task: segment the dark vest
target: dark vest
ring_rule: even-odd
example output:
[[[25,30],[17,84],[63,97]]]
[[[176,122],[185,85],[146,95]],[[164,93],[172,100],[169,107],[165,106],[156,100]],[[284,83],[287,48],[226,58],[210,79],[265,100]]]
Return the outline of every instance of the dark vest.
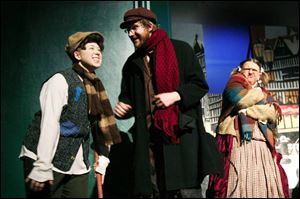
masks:
[[[61,114],[60,121],[60,136],[55,154],[52,162],[55,167],[63,171],[68,171],[71,167],[75,159],[77,153],[81,144],[82,144],[83,148],[83,159],[87,168],[89,168],[89,163],[88,159],[89,151],[90,134],[89,133],[91,128],[90,126],[90,122],[88,118],[88,110],[87,97],[85,89],[83,84],[79,78],[76,72],[69,68],[59,73],[64,76],[69,87],[68,92],[68,104],[64,106]],[[35,114],[34,118],[27,131],[23,143],[28,149],[36,154],[37,152],[37,147],[40,134],[40,130],[41,110]]]

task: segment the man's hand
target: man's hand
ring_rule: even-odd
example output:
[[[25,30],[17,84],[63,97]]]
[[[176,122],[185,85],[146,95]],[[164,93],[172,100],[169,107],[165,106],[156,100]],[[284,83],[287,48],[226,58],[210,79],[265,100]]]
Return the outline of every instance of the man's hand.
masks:
[[[157,95],[154,96],[154,100],[153,103],[159,108],[166,108],[174,104],[175,102],[180,101],[181,98],[177,91],[174,92],[162,93],[161,93]]]
[[[118,102],[115,107],[114,112],[115,115],[120,118],[124,117],[132,108],[129,104],[126,104],[122,102]]]

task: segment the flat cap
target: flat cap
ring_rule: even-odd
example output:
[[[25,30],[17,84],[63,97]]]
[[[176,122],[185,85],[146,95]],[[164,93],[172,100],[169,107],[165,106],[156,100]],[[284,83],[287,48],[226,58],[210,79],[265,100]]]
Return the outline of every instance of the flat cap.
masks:
[[[68,37],[68,40],[66,45],[65,48],[66,53],[71,57],[72,57],[74,52],[79,46],[82,41],[86,38],[91,35],[95,35],[95,42],[99,42],[103,43],[104,42],[104,38],[102,34],[99,32],[76,32]]]
[[[155,13],[148,9],[141,7],[137,7],[139,8],[134,8],[129,10],[126,12],[125,13],[123,19],[124,21],[120,24],[120,28],[123,29],[127,28],[129,24],[135,21],[137,21],[143,19],[147,19],[151,21],[156,24],[157,20]]]

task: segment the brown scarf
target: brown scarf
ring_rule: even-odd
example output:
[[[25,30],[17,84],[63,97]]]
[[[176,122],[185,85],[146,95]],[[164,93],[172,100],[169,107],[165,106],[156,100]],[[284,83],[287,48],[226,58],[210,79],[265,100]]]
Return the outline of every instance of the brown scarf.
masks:
[[[121,138],[118,127],[117,128],[116,121],[112,108],[105,89],[100,79],[96,75],[95,73],[91,73],[86,71],[78,64],[74,64],[73,69],[76,73],[82,77],[84,86],[85,86],[88,99],[89,115],[95,118],[97,118],[98,128],[92,128],[95,132],[92,133],[96,135],[97,139],[95,144],[101,144],[110,145],[122,142],[121,141]],[[99,131],[100,135],[97,135]]]
[[[176,90],[179,86],[179,69],[176,55],[175,50],[166,32],[162,29],[158,29],[157,31],[153,32],[151,36],[144,46],[137,51],[137,53],[147,54],[156,48],[156,61],[155,65],[156,67],[155,72],[157,91],[159,93],[172,92]],[[172,143],[179,143],[179,139],[177,136],[177,132],[179,129],[179,107],[177,103],[164,109],[159,109],[155,110],[154,115],[154,119],[153,124],[154,128],[165,133],[170,139]]]

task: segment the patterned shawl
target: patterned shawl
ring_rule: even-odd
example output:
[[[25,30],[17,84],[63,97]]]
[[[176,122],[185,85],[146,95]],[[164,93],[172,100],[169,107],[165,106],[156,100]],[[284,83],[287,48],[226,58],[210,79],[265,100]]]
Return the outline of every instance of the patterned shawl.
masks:
[[[245,77],[240,73],[232,75],[225,88],[223,94],[223,99],[221,115],[219,121],[219,123],[223,121],[227,116],[232,115],[237,115],[235,122],[235,129],[238,129],[240,133],[240,138],[242,143],[246,141],[251,141],[252,137],[252,134],[256,121],[257,120],[247,116],[243,113],[238,113],[238,105],[241,100],[248,92],[252,87],[247,81]],[[266,123],[258,122],[259,127],[266,139],[268,143],[271,147],[271,149],[274,149],[274,132],[275,134],[277,124],[268,122]],[[264,87],[262,90],[265,94],[266,98],[264,100],[256,102],[251,105],[267,104],[274,106],[279,116],[277,121],[280,121],[282,115],[281,110],[278,104],[271,95]]]
[[[156,81],[157,93],[172,92],[178,88],[179,84],[179,69],[176,55],[175,50],[166,32],[161,29],[159,29],[154,32],[144,46],[139,49],[136,53],[146,54],[156,49],[156,64],[155,73]],[[177,132],[179,129],[179,107],[177,103],[164,109],[156,109],[154,112],[154,119],[153,124],[154,128],[160,131],[165,133],[172,143],[179,143],[179,139],[177,136]]]
[[[121,141],[121,137],[118,128],[116,124],[116,120],[113,113],[112,108],[105,89],[100,79],[96,75],[95,73],[90,73],[86,71],[80,66],[78,64],[74,64],[73,69],[76,73],[82,77],[84,86],[85,86],[88,99],[89,114],[92,118],[96,118],[98,124],[91,128],[96,132],[93,132],[95,143],[95,147],[99,147],[98,145],[103,145],[101,144],[110,145],[122,142]]]

